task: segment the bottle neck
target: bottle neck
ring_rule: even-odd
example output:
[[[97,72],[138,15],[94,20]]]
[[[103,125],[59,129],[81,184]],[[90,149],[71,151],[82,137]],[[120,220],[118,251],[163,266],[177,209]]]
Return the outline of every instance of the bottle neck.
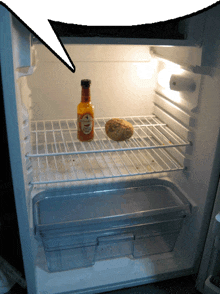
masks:
[[[91,100],[90,92],[90,88],[83,88],[82,86],[81,98],[81,102],[90,102]]]

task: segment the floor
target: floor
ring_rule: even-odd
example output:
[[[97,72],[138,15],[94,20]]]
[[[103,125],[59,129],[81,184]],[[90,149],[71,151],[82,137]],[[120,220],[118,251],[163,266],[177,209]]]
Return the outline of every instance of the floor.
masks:
[[[193,276],[188,276],[186,277],[178,278],[146,285],[123,289],[114,291],[106,292],[104,293],[107,294],[202,294],[196,290],[195,287],[195,277]],[[18,285],[17,284],[6,294],[27,294],[27,291],[23,289]]]
[[[195,277],[193,276],[186,276],[188,277],[178,278],[174,279],[155,283],[126,289],[109,292],[104,293],[107,294],[111,294],[109,293],[120,294],[151,294],[192,294],[201,293],[196,290],[195,287]]]

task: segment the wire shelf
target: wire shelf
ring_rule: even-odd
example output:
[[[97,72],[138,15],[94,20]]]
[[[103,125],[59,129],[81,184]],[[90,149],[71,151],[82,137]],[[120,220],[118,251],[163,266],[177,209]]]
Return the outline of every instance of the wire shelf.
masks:
[[[184,169],[183,163],[184,157],[181,147],[190,145],[190,143],[182,139],[172,131],[154,115],[149,116],[129,117],[123,117],[134,126],[134,134],[129,140],[118,142],[112,140],[107,137],[105,131],[105,123],[111,118],[100,118],[95,120],[95,136],[93,141],[89,142],[80,142],[77,138],[77,127],[76,120],[34,121],[31,122],[31,137],[32,153],[25,155],[32,159],[34,170],[34,179],[32,184],[44,184],[60,182],[78,181],[107,178],[132,176],[171,171]]]

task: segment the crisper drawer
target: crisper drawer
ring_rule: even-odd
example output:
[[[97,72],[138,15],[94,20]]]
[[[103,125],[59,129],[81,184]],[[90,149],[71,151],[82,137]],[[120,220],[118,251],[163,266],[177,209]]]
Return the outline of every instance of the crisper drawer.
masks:
[[[59,247],[51,249],[45,248],[45,252],[47,264],[49,271],[53,272],[62,271],[68,270],[76,268],[87,267],[92,266],[95,262],[95,258],[94,260],[97,244],[95,243],[86,244],[80,243],[82,244],[74,245],[73,243],[71,247],[61,248]]]
[[[173,250],[177,237],[182,226],[183,218],[167,221],[150,224],[146,224],[118,229],[114,229],[106,231],[83,235],[75,235],[67,234],[49,238],[42,238],[47,260],[48,269],[51,271],[59,271],[83,267],[92,266],[96,261],[127,256],[131,258],[138,258],[154,254],[169,252]]]
[[[165,181],[150,181],[149,185],[138,183],[138,187],[132,187],[111,190],[107,189],[99,191],[91,191],[80,193],[65,191],[43,192],[35,196],[33,200],[34,220],[36,237],[43,243],[49,271],[59,271],[83,267],[92,266],[96,261],[127,256],[131,258],[135,258],[172,251],[182,226],[183,221],[186,215],[190,213],[190,204],[177,189]]]

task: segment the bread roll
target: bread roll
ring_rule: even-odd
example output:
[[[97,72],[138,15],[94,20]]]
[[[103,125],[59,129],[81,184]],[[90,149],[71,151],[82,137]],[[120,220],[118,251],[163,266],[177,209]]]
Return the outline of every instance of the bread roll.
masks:
[[[133,134],[134,130],[132,124],[122,119],[114,118],[106,122],[105,126],[105,130],[108,137],[113,140],[116,141],[123,141],[129,139]]]

